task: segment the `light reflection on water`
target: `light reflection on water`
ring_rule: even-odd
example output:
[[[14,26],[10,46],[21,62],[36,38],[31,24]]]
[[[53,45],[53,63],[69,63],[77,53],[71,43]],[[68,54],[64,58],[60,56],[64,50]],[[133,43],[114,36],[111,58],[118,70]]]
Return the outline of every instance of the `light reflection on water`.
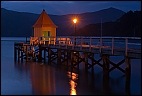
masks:
[[[96,65],[94,66],[94,70],[93,74],[89,71],[86,75],[84,68],[84,63],[80,64],[80,69],[79,73],[71,72],[72,71],[67,71],[63,68],[60,68],[53,64],[50,65],[46,64],[42,65],[41,63],[35,62],[30,62],[16,63],[14,62],[13,53],[13,48],[14,42],[3,41],[2,43],[1,50],[1,93],[2,95],[6,95],[10,94],[17,95],[74,95],[72,94],[79,95],[102,95],[106,94],[117,95],[127,95],[125,94],[132,95],[140,95],[141,93],[141,60],[131,60],[132,64],[131,63],[132,71],[130,84],[127,84],[126,85],[128,85],[128,90],[125,90],[125,79],[125,75],[123,78],[123,73],[122,73],[118,70],[113,70],[110,74],[109,81],[106,81],[103,77],[102,73],[102,69],[100,66]],[[114,60],[112,61],[119,61],[116,57],[112,59]],[[104,81],[108,82],[110,83],[104,83],[106,82]]]
[[[68,76],[70,79],[69,83],[71,87],[70,90],[70,95],[77,95],[76,88],[77,84],[76,81],[78,78],[78,74],[77,73],[69,72],[68,71]]]
[[[55,83],[56,85],[55,78],[55,74],[54,76],[55,72],[53,70],[51,73],[51,69],[41,66],[43,65],[34,64],[30,64],[30,71],[31,79],[33,87],[33,89],[35,92],[35,94],[40,95],[47,95],[55,93]]]
[[[45,65],[39,64],[41,63],[31,62],[26,62],[28,63],[23,64],[25,63],[22,64],[18,63],[20,64],[15,64],[15,66],[19,72],[23,70],[24,69],[26,71],[28,71],[28,73],[30,76],[31,83],[32,87],[32,90],[33,94],[38,95],[54,95],[55,93],[55,84],[56,86],[55,77],[55,72],[52,68],[51,66],[50,68]],[[22,73],[21,74],[22,76]]]

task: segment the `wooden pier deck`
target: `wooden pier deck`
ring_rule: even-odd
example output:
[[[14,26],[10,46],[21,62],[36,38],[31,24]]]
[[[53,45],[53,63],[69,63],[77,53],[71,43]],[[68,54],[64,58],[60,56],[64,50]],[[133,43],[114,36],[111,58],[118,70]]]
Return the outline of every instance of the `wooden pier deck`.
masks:
[[[79,65],[81,62],[85,62],[85,67],[86,71],[90,69],[94,70],[93,69],[96,64],[103,68],[104,72],[110,72],[115,69],[117,69],[123,72],[124,73],[126,73],[126,70],[129,70],[130,72],[131,68],[130,59],[141,59],[141,38],[127,38],[129,37],[121,38],[112,37],[114,38],[106,37],[101,38],[91,37],[59,37],[55,38],[50,38],[41,40],[31,40],[30,43],[15,43],[14,46],[14,55],[15,61],[27,61],[30,59],[34,60],[35,61],[42,62],[50,64],[53,62],[55,62],[60,65],[65,64],[66,64],[67,67],[76,68],[79,70]],[[116,63],[112,62],[109,57],[111,56],[122,56],[125,58],[121,60],[119,61],[121,62]],[[100,59],[98,60],[96,60],[95,56],[93,55],[98,54],[100,55]],[[126,68],[124,69],[119,66],[123,64],[124,62],[126,66]],[[111,65],[112,67],[109,66]]]

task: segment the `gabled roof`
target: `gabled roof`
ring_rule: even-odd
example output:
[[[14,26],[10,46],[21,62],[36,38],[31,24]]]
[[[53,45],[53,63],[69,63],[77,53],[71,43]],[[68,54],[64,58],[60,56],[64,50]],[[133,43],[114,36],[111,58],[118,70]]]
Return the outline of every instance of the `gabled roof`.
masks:
[[[46,10],[43,10],[35,24],[34,23],[33,27],[53,27],[57,28],[57,27],[50,18],[45,11]]]

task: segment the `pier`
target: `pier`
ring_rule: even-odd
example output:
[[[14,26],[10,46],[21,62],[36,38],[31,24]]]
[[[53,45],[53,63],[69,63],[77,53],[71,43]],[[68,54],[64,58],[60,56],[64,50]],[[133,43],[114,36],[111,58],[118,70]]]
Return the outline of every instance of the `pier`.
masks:
[[[109,73],[115,69],[117,69],[124,73],[126,73],[131,71],[131,59],[141,59],[141,45],[137,43],[140,42],[141,38],[123,37],[101,37],[103,38],[95,37],[79,37],[71,36],[69,37],[65,37],[47,38],[30,38],[30,42],[29,43],[19,42],[15,43],[14,46],[14,60],[19,62],[23,62],[25,61],[27,62],[33,60],[31,61],[38,62],[42,62],[46,64],[50,64],[55,63],[60,66],[64,65],[68,68],[74,68],[78,70],[79,70],[79,66],[81,62],[85,62],[85,67],[86,73],[89,69],[94,70],[94,65],[98,65],[102,68],[105,73]],[[113,62],[110,58],[112,56],[123,56],[124,58],[117,63]],[[99,55],[101,57],[97,60],[95,57],[95,55]],[[123,64],[125,64],[125,69],[119,66]]]

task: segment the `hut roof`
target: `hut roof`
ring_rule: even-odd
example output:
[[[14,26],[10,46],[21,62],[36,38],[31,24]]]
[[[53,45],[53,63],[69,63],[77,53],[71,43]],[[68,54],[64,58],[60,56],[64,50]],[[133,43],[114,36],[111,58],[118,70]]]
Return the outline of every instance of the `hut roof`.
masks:
[[[44,8],[43,10],[35,24],[34,23],[33,27],[53,27],[57,28],[57,27],[53,22],[45,11]]]

